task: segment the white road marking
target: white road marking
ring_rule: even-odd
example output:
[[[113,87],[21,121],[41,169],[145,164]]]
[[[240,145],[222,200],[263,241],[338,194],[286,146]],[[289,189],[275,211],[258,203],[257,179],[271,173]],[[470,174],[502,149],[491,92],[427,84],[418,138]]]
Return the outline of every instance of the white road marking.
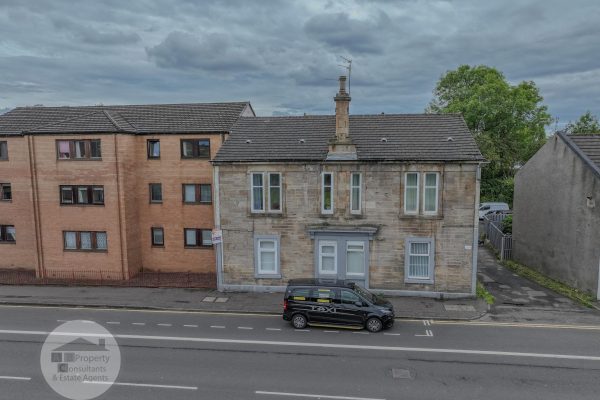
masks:
[[[557,324],[547,324],[525,323],[512,323],[494,322],[472,321],[435,321],[435,325],[449,325],[472,326],[510,327],[527,328],[537,328],[560,329],[590,330],[600,330],[600,326],[588,325],[579,325]]]
[[[162,323],[158,323],[157,326],[171,327],[172,325],[173,324]]]
[[[145,323],[135,322],[133,323],[132,324],[132,325],[143,326],[147,325]]]
[[[212,325],[214,326],[210,326],[210,328],[220,329],[224,329],[226,327],[224,326],[216,326]]]
[[[110,385],[121,386],[144,387],[158,388],[169,389],[193,390],[198,390],[198,387],[194,386],[187,386],[169,385],[147,384],[136,383],[114,382],[115,383],[107,382],[101,382],[83,381],[84,383],[91,384],[99,384]]]
[[[501,351],[457,349],[412,347],[368,345],[357,345],[332,343],[295,342],[254,340],[192,337],[135,335],[127,334],[116,334],[110,336],[119,339],[166,341],[206,343],[239,344],[265,346],[304,347],[329,348],[376,351],[388,351],[426,353],[461,354],[468,355],[476,355],[554,359],[583,360],[600,362],[600,355],[596,356],[573,355],[569,354],[535,353]],[[52,332],[44,331],[4,330],[0,330],[0,334],[29,335],[46,337]],[[75,332],[53,332],[54,335],[73,337],[109,337],[109,335],[100,335],[95,333]]]
[[[280,392],[256,391],[255,390],[255,394],[270,395],[293,397],[317,398],[322,399],[328,399],[351,400],[386,400],[384,399],[369,398],[359,397],[339,396],[308,394],[294,393]]]
[[[299,332],[310,332],[310,329],[294,329],[294,331]]]
[[[189,324],[187,325],[183,325],[184,327],[197,328],[198,326],[199,325]]]
[[[322,332],[327,333],[339,333],[339,331],[331,330],[325,330]]]
[[[106,324],[117,325],[121,324],[119,323],[121,322],[109,321],[107,322],[106,323]]]
[[[424,337],[432,337],[434,336],[432,331],[430,330],[426,330],[424,335],[416,334],[413,336]]]
[[[247,327],[242,326],[238,327],[237,328],[237,329],[244,330],[252,330],[255,328],[251,327]]]
[[[16,380],[25,381],[29,381],[33,378],[29,377],[25,377],[7,376],[0,376],[0,379],[5,380]]]
[[[363,332],[357,331],[359,332],[351,332],[354,334],[358,334],[369,335],[369,332]]]
[[[431,321],[429,320],[423,320],[423,325],[428,326],[432,325],[431,324]]]
[[[271,331],[281,331],[281,328],[266,328],[266,330]]]
[[[398,333],[383,333],[384,335],[391,336],[399,336],[402,334]]]

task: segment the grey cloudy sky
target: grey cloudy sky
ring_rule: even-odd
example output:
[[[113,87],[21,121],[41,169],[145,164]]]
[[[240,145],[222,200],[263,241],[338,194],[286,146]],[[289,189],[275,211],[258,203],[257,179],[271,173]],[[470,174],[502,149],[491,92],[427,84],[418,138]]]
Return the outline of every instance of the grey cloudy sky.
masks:
[[[34,104],[55,105],[202,102],[250,100],[258,115],[316,113],[332,113],[337,76],[343,72],[338,55],[353,59],[352,90],[352,113],[406,113],[423,111],[441,74],[462,64],[483,64],[498,67],[512,83],[531,79],[539,86],[552,115],[559,118],[561,125],[589,110],[600,115],[600,1],[415,1],[273,1],[269,0],[197,1],[122,0],[86,1],[54,0],[50,1],[0,0],[0,109]]]

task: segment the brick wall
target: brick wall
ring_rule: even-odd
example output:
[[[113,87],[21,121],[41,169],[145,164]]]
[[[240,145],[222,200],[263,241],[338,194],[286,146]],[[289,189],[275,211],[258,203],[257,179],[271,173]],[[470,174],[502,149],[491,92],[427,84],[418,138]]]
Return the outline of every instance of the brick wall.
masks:
[[[0,161],[0,183],[10,183],[12,191],[12,201],[0,201],[0,225],[14,225],[16,230],[16,244],[0,243],[0,268],[20,268],[35,270],[37,266],[35,228],[34,221],[33,198],[27,137],[0,137],[0,141],[7,141],[8,151],[8,161]]]

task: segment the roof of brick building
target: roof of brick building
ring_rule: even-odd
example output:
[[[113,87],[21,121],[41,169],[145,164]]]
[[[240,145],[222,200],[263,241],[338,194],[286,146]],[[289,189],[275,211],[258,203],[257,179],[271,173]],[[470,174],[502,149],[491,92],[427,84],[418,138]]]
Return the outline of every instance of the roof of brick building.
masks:
[[[131,133],[135,134],[166,133],[195,133],[228,132],[247,107],[251,109],[249,102],[232,102],[228,103],[202,103],[180,104],[144,105],[53,107],[18,107],[0,116],[0,135],[81,133]]]
[[[357,160],[390,161],[485,161],[462,116],[455,114],[379,114],[377,115],[350,115],[349,120],[349,137],[356,145]],[[316,116],[240,118],[232,129],[231,134],[216,156],[215,162],[234,162],[323,161],[327,157],[329,141],[335,138],[335,116],[331,115]]]

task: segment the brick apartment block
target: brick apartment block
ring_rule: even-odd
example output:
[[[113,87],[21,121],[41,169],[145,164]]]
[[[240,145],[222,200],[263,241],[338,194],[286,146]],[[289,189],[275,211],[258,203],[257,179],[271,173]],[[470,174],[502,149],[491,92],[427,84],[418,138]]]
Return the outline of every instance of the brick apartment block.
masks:
[[[141,269],[180,272],[215,273],[215,256],[213,247],[201,230],[210,231],[214,226],[211,160],[240,116],[255,116],[249,102],[231,103],[127,106],[56,107],[27,107],[15,109],[0,117],[0,263],[0,269],[33,269],[39,277],[50,277],[57,272],[74,271],[84,274],[88,271],[103,271],[105,279],[127,279]],[[184,236],[188,235],[188,245],[196,233],[198,246],[187,246]],[[160,184],[160,192],[154,187],[155,201],[151,200],[151,184]],[[199,231],[184,232],[187,227]],[[152,141],[159,141],[159,151]],[[185,193],[190,203],[184,203]]]

